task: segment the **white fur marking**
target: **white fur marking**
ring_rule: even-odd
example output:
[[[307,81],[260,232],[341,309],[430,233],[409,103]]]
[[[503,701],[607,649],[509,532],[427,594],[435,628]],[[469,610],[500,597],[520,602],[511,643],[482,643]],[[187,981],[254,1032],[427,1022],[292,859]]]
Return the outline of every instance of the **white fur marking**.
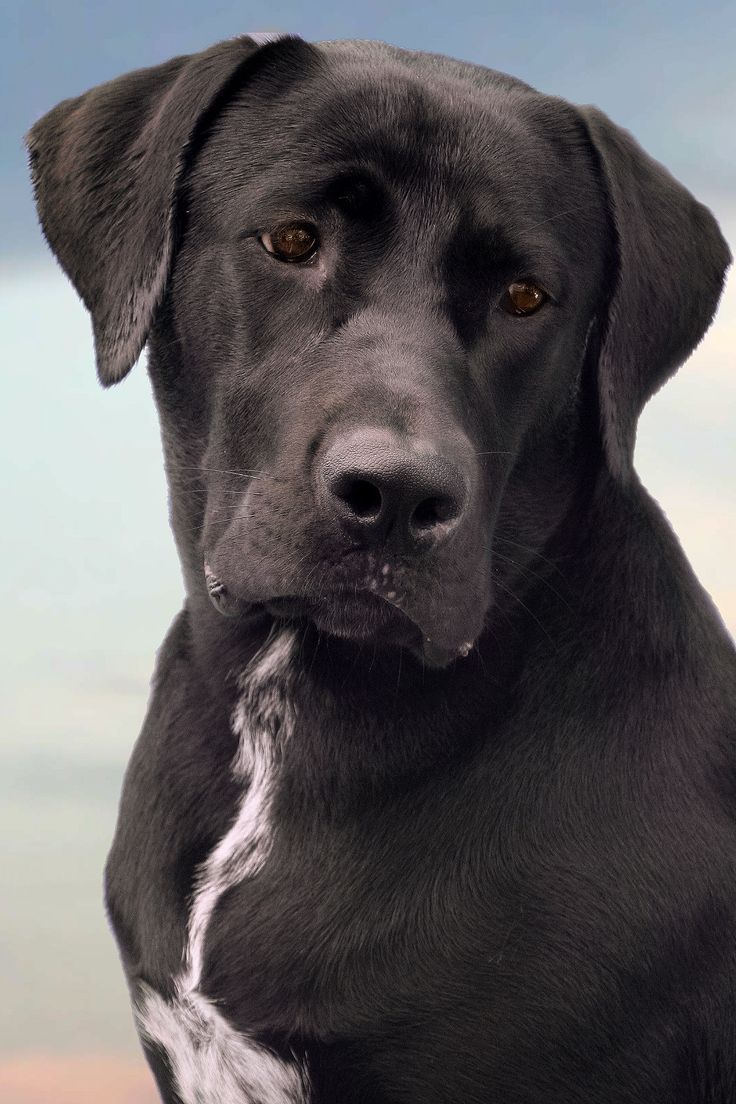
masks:
[[[175,999],[168,1001],[146,985],[141,985],[135,1013],[141,1034],[166,1052],[183,1104],[307,1104],[309,1091],[307,1071],[296,1061],[285,1062],[232,1027],[212,1003],[199,993],[207,931],[218,900],[227,890],[259,872],[266,860],[271,846],[269,811],[282,746],[294,730],[294,713],[285,689],[296,633],[290,629],[267,641],[240,679],[242,694],[233,715],[233,732],[240,738],[232,768],[234,776],[247,786],[235,820],[198,872],[190,917],[182,972],[175,981]]]
[[[140,1004],[137,1011],[142,1033],[166,1051],[176,1084],[176,1089],[184,1104],[293,1104],[306,1102],[308,1089],[305,1074],[296,1062],[286,1063],[232,1028],[212,1004],[196,993],[170,1003],[144,984],[140,989]]]

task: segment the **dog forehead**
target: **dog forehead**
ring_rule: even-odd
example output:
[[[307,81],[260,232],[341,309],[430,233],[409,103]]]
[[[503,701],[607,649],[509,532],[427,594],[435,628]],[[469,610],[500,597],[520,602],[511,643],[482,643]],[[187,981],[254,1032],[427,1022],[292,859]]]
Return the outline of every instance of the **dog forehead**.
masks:
[[[508,145],[531,147],[533,138],[541,143],[550,138],[550,147],[559,153],[567,136],[577,136],[572,106],[559,98],[548,97],[522,81],[499,71],[437,54],[406,50],[369,40],[349,40],[317,44],[323,56],[316,98],[309,112],[321,134],[341,131],[358,143],[375,136],[391,137],[397,146],[402,140],[418,148],[453,143],[457,149],[464,143],[466,154],[494,152],[505,139]]]
[[[443,79],[460,81],[484,90],[492,87],[522,92],[538,93],[534,87],[514,76],[486,66],[440,54],[403,48],[378,40],[329,40],[313,44],[320,52],[343,64],[373,68],[393,66],[429,79]]]
[[[377,156],[388,151],[392,160],[401,162],[401,151],[410,151],[415,157],[430,156],[436,169],[443,161],[456,162],[458,158],[483,160],[492,150],[491,136],[518,142],[523,136],[523,123],[518,117],[517,105],[512,100],[514,93],[492,84],[480,85],[472,78],[473,66],[447,70],[430,56],[402,51],[398,59],[393,52],[376,52],[373,48],[383,43],[355,43],[368,49],[346,52],[326,48],[322,70],[315,75],[314,99],[303,119],[304,128],[318,135],[325,158],[334,158],[346,150],[354,157],[367,150]],[[403,55],[414,59],[408,64]]]
[[[378,42],[349,40],[315,44],[319,61],[270,101],[247,86],[241,90],[219,129],[222,144],[216,160],[235,168],[239,148],[242,153],[242,173],[249,181],[288,166],[290,181],[324,178],[342,167],[359,168],[379,167],[402,185],[411,178],[456,196],[465,191],[508,200],[530,210],[543,212],[563,187],[596,189],[594,174],[587,175],[579,131],[572,118],[572,109],[506,74],[438,55],[402,50]]]

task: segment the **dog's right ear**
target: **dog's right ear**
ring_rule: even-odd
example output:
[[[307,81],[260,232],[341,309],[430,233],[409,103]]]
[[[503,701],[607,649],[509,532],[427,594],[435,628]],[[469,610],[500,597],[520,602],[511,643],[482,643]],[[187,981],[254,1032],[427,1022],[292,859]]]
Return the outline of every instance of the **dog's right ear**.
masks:
[[[610,470],[623,484],[632,478],[637,421],[646,402],[695,349],[712,321],[732,259],[730,249],[713,214],[658,162],[647,154],[630,132],[619,126],[593,105],[576,107],[596,157],[612,223],[617,257],[613,288],[607,304],[605,330],[598,360],[598,383],[604,453]]]
[[[105,387],[123,378],[141,354],[166,287],[175,245],[175,216],[178,191],[198,139],[241,82],[268,65],[278,65],[279,72],[301,74],[318,53],[297,36],[253,35],[226,41],[198,54],[176,58],[159,66],[133,72],[59,104],[32,127],[27,139],[37,207],[44,235],[92,316],[99,378]]]

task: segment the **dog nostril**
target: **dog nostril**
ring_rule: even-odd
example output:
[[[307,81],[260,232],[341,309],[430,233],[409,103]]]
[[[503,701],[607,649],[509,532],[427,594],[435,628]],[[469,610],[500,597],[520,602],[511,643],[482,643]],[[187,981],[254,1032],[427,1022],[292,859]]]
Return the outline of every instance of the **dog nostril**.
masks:
[[[369,481],[362,479],[351,479],[344,486],[335,490],[336,495],[348,505],[355,516],[367,519],[375,518],[379,515],[382,503],[382,497],[379,489]]]
[[[393,432],[369,426],[353,430],[337,438],[326,452],[315,472],[317,502],[328,518],[345,530],[351,540],[362,544],[391,542],[405,551],[426,552],[448,538],[462,517],[468,492],[467,479],[455,462],[434,448],[432,440],[417,437],[405,440]]]
[[[459,505],[454,498],[447,496],[433,496],[425,499],[419,503],[412,513],[410,521],[412,529],[420,531],[430,530],[440,523],[452,520],[459,515]]]

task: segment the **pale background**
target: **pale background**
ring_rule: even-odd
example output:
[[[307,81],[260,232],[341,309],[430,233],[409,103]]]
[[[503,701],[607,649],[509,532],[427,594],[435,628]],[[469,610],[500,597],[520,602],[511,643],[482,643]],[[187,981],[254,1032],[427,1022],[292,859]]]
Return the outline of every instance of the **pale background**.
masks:
[[[113,828],[122,772],[143,716],[155,651],[182,598],[181,581],[168,525],[157,425],[143,364],[119,387],[104,393],[96,383],[89,321],[74,292],[47,252],[34,217],[20,137],[35,119],[60,100],[121,73],[247,31],[288,30],[310,39],[379,38],[404,47],[443,52],[512,73],[544,91],[598,106],[627,128],[714,212],[733,250],[736,246],[736,7],[731,0],[682,3],[500,2],[496,0],[406,3],[253,3],[134,0],[119,4],[81,0],[6,2],[0,8],[0,92],[2,96],[0,239],[0,459],[5,525],[0,580],[4,651],[0,674],[3,727],[0,749],[0,984],[0,1101],[7,1104],[147,1104],[150,1092],[133,1033],[123,979],[101,906],[101,871]],[[688,364],[649,405],[640,424],[636,466],[662,506],[732,632],[736,629],[736,521],[733,503],[736,480],[736,293],[732,276],[714,325]]]

